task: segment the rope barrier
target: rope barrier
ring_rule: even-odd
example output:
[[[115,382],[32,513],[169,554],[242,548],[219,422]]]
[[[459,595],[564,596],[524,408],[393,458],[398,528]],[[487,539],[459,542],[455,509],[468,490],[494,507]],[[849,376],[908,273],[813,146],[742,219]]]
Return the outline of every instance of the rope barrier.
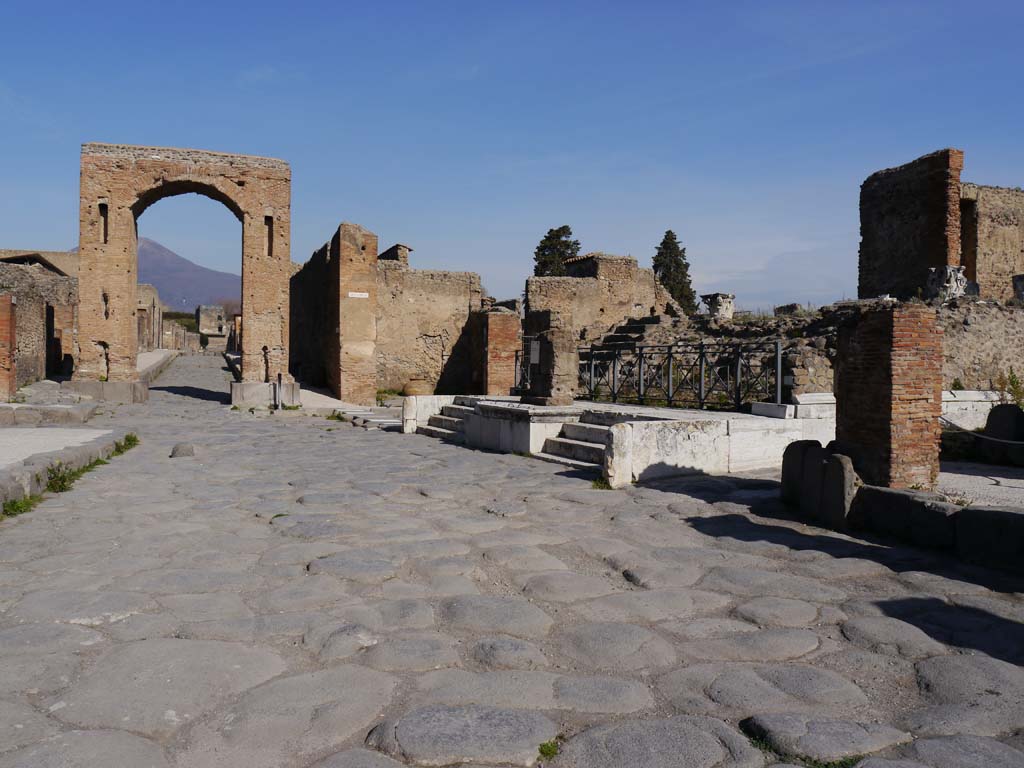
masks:
[[[962,427],[954,423],[947,418],[940,416],[940,421],[951,427],[965,433],[970,434],[977,438],[1005,444],[1024,446],[1024,441],[1006,440],[985,435]]]

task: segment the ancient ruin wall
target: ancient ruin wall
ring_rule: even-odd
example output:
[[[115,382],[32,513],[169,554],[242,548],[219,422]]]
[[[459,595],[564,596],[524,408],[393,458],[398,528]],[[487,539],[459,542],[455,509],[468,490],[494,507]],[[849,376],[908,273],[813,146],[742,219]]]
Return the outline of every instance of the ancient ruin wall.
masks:
[[[410,380],[423,379],[439,393],[464,393],[472,391],[473,371],[472,339],[468,327],[471,314],[482,308],[483,290],[480,277],[477,273],[410,269],[402,260],[382,260],[377,263],[378,304],[377,309],[377,379],[379,388],[401,390]]]
[[[1013,298],[1012,276],[1024,274],[1024,190],[964,184],[961,203],[963,214],[962,259],[967,279],[978,282],[980,297],[1006,301]]]
[[[157,289],[153,285],[140,283],[137,288],[138,338],[138,345],[139,351],[149,351],[159,348],[163,341],[163,305],[159,297]]]
[[[15,395],[18,388],[16,379],[17,367],[16,345],[17,325],[14,298],[11,294],[0,293],[0,402],[10,401]]]
[[[7,249],[0,249],[0,261],[6,261],[13,258],[21,258],[37,256],[45,260],[70,277],[76,277],[78,272],[78,265],[79,261],[77,251],[50,251]]]
[[[576,277],[532,277],[527,279],[526,290],[527,311],[558,312],[579,341],[594,341],[624,319],[663,313],[675,308],[670,296],[657,281],[652,270],[639,268],[634,258],[601,255],[593,258],[582,258],[569,267],[572,274],[581,275]]]
[[[862,183],[860,197],[861,241],[860,245],[858,297],[872,298],[885,294],[900,298],[913,298],[925,283],[928,268],[960,265],[960,176],[963,166],[963,152],[955,149],[942,149],[901,166],[876,172]]]
[[[72,278],[58,275],[40,266],[9,264],[0,262],[0,293],[11,294],[16,300],[17,345],[16,350],[17,383],[19,387],[46,377],[48,369],[57,372],[63,359],[67,356],[67,365],[72,367],[74,358],[75,320],[74,309],[77,303],[76,281]]]
[[[1008,306],[988,301],[964,302],[942,307],[938,313],[944,332],[943,389],[951,389],[956,379],[968,390],[995,390],[997,378],[1012,368],[1019,375],[1024,374],[1024,307]]]
[[[242,310],[244,327],[242,358],[243,380],[264,381],[288,372],[288,280],[290,276],[290,169],[286,162],[274,159],[185,149],[85,143],[81,156],[79,271],[80,305],[80,363],[75,377],[127,382],[137,378],[137,217],[161,198],[190,192],[201,194],[223,203],[242,222]]]

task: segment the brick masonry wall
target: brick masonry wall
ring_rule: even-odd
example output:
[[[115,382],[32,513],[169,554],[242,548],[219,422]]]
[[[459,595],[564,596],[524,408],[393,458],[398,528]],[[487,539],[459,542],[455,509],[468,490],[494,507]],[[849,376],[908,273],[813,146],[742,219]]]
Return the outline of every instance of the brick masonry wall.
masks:
[[[483,393],[487,395],[509,395],[515,384],[516,373],[515,368],[516,352],[521,348],[521,322],[519,316],[510,310],[485,312],[483,316],[485,324],[485,355]]]
[[[933,487],[938,475],[941,401],[942,332],[935,309],[923,304],[896,304],[876,303],[862,305],[840,330],[836,374],[837,423],[836,440],[840,452],[849,455],[862,478],[869,484],[893,487]]]
[[[967,211],[973,203],[973,215],[964,222],[964,234],[962,259],[967,277],[978,283],[981,297],[1005,301],[1013,299],[1012,276],[1024,273],[1024,190],[964,184],[961,194]]]
[[[14,297],[10,294],[0,294],[0,401],[7,402],[13,398],[18,388],[16,377],[16,337],[17,333]]]
[[[924,156],[904,165],[874,173],[862,183],[860,195],[861,241],[860,245],[858,297],[870,299],[885,294],[900,298],[911,298],[918,295],[918,289],[924,286],[928,268],[960,264],[960,176],[963,166],[963,152],[955,149],[945,149]]]
[[[242,222],[242,292],[243,320],[242,377],[248,381],[263,381],[282,373],[288,378],[290,243],[290,168],[281,160],[185,149],[99,144],[84,144],[81,156],[79,262],[80,323],[80,359],[75,378],[126,381],[137,379],[136,360],[138,346],[136,218],[161,198],[186,193],[200,193],[222,203]]]
[[[59,275],[41,266],[0,263],[0,292],[15,295],[18,326],[17,355],[17,382],[20,387],[46,377],[49,369],[56,373],[57,359],[67,357],[61,368],[73,368],[76,354],[75,329],[75,308],[77,301],[76,279]]]

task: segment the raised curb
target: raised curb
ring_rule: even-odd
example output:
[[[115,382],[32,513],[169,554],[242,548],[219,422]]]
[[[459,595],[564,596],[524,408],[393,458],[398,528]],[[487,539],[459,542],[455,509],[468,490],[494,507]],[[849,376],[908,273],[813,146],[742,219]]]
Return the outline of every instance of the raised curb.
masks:
[[[28,427],[46,425],[84,424],[94,415],[97,408],[96,404],[82,403],[71,405],[43,405],[14,403],[8,404],[4,403],[0,405],[0,427],[9,426]]]

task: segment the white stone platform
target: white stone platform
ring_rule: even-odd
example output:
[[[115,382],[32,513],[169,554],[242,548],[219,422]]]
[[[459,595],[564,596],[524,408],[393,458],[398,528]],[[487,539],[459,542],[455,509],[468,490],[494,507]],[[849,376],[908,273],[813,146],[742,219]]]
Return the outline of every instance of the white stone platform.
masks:
[[[70,428],[50,427],[28,428],[13,427],[0,430],[0,471],[24,461],[35,454],[45,453],[83,445],[97,438],[109,435],[111,431],[86,428]]]

